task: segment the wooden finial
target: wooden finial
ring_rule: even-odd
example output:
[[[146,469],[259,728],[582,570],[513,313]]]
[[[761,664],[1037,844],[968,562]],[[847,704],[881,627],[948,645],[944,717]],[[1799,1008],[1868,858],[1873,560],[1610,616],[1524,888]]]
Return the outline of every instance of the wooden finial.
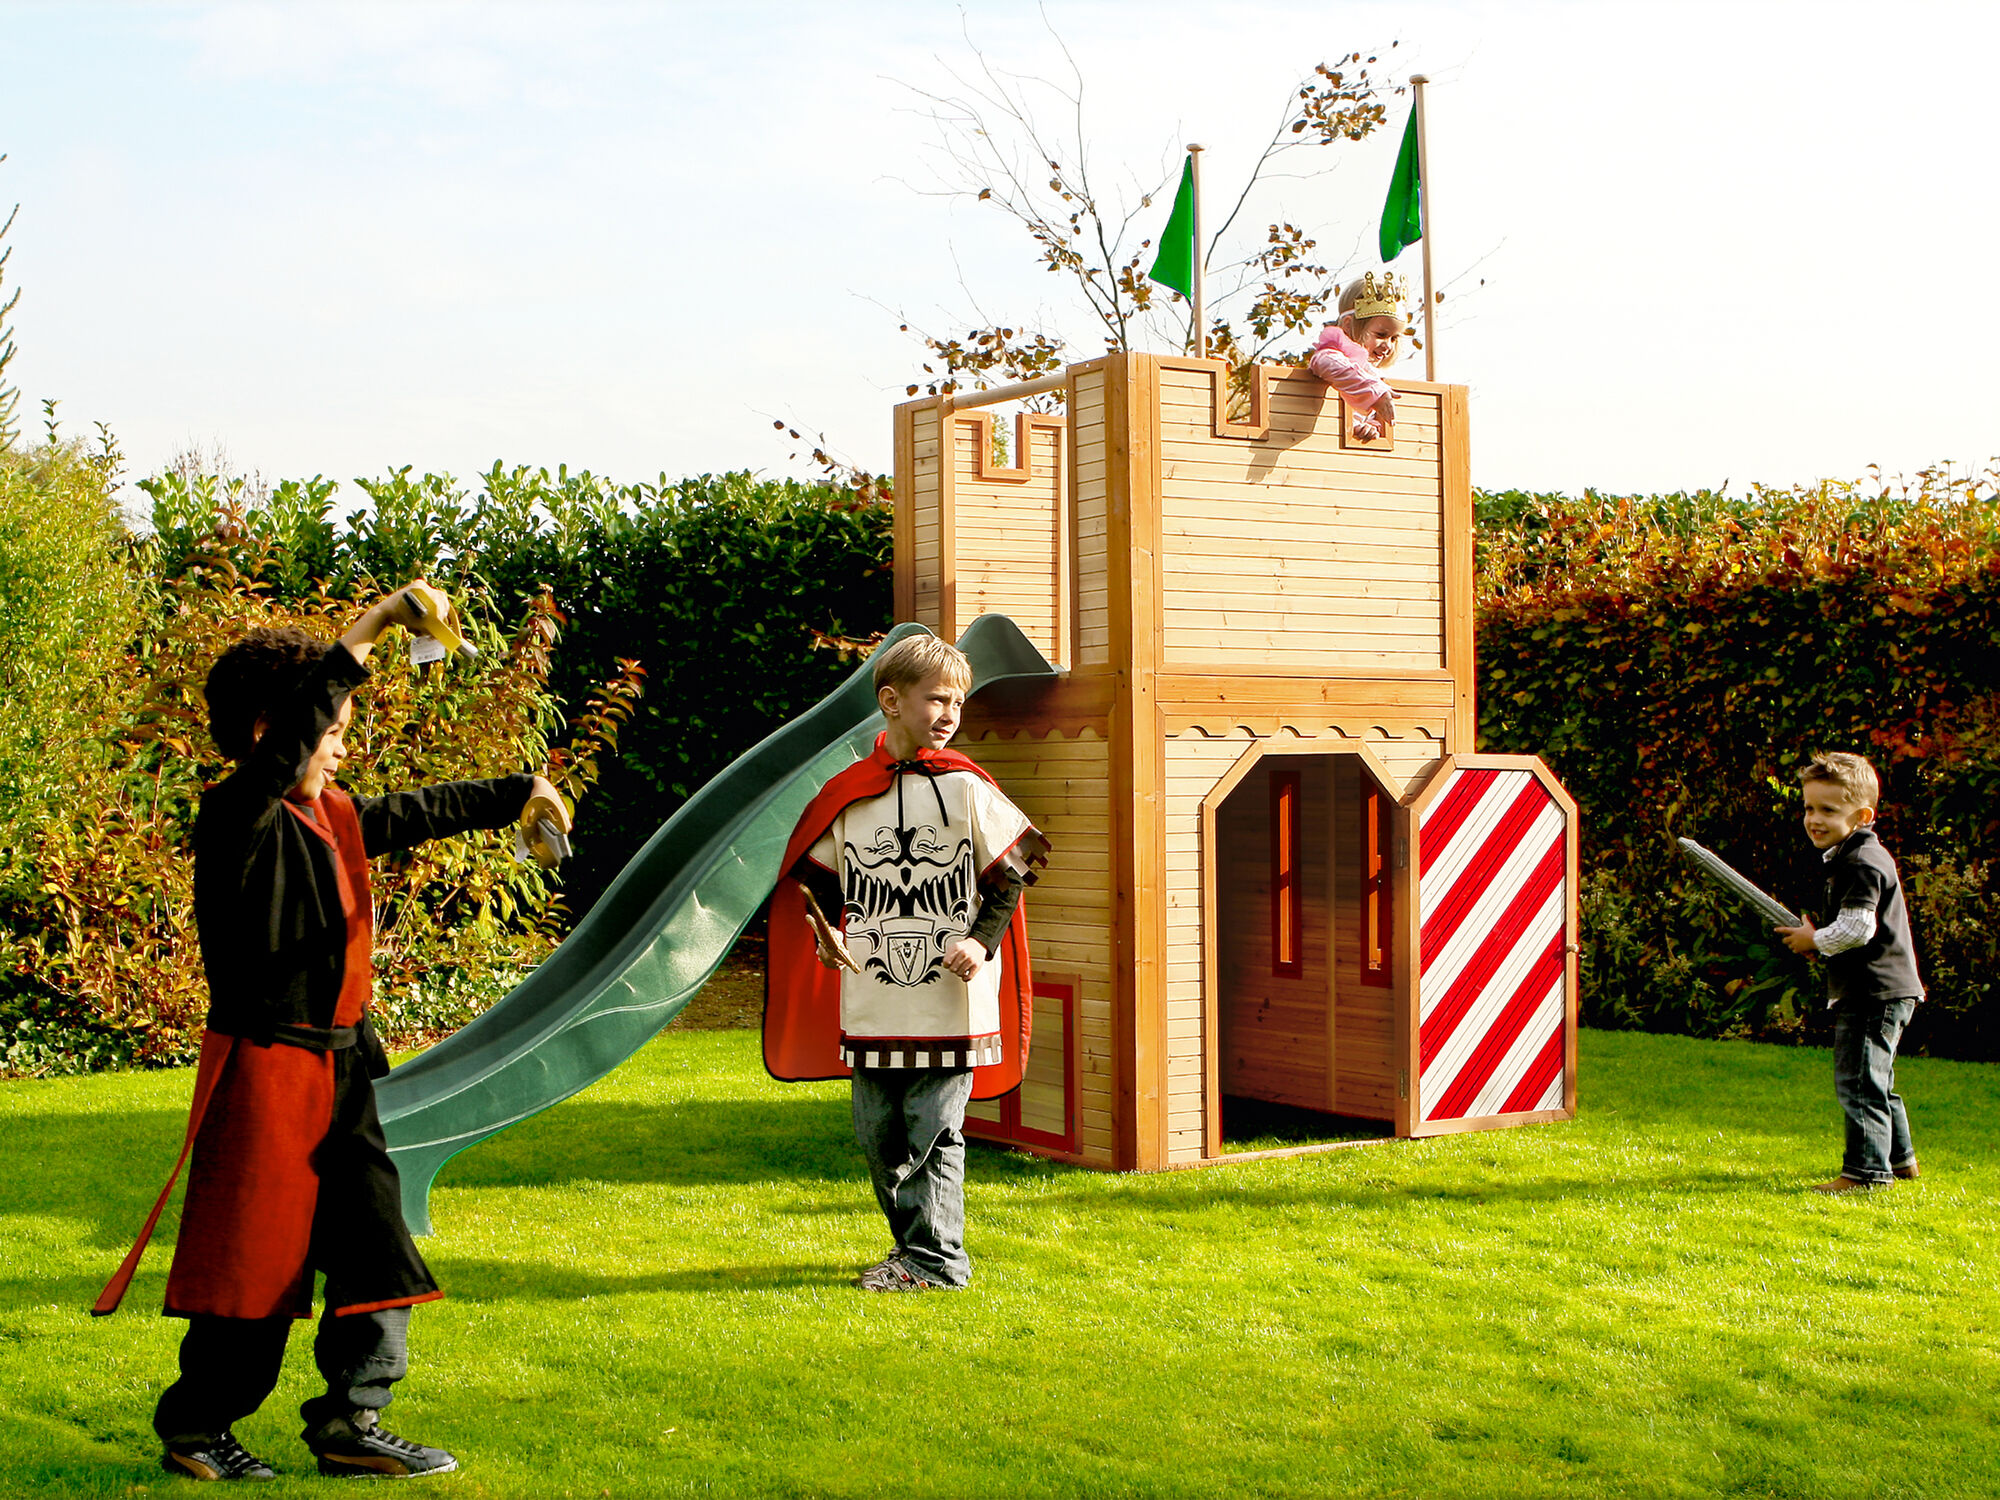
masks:
[[[1420,85],[1429,83],[1427,75],[1421,74],[1410,75],[1409,82],[1414,85]]]

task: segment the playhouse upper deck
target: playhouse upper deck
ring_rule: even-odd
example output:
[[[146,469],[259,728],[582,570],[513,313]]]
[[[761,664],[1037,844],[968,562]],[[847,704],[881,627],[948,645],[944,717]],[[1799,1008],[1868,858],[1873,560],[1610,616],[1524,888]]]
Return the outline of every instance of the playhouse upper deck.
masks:
[[[1217,678],[1242,684],[1226,697],[1243,701],[1288,697],[1299,680],[1317,682],[1316,699],[1409,709],[1468,747],[1472,721],[1470,516],[1464,387],[1396,382],[1399,420],[1388,443],[1353,440],[1338,399],[1319,381],[1294,367],[1260,366],[1243,421],[1229,420],[1223,362],[1123,354],[1068,367],[1065,415],[1018,415],[1007,469],[992,464],[992,415],[935,398],[898,407],[898,613],[953,637],[978,612],[1008,612],[1051,658],[1078,675],[1131,671],[1153,674],[1163,704],[1216,702]]]

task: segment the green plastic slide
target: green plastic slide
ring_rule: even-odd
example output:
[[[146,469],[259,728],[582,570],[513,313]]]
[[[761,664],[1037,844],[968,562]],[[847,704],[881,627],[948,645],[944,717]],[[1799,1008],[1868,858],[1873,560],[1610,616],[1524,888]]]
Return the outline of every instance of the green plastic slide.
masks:
[[[697,792],[664,824],[551,956],[503,1000],[450,1037],[389,1073],[377,1086],[378,1110],[401,1177],[405,1218],[414,1232],[430,1234],[429,1189],[438,1170],[456,1153],[578,1092],[609,1072],[669,1023],[714,972],[775,885],[786,841],[807,803],[829,779],[869,751],[881,724],[868,667],[864,664],[824,700],[759,743]],[[1004,679],[1051,678],[1056,671],[1005,615],[977,617],[958,641],[974,668],[974,693]],[[888,640],[922,632],[923,627],[904,623]]]

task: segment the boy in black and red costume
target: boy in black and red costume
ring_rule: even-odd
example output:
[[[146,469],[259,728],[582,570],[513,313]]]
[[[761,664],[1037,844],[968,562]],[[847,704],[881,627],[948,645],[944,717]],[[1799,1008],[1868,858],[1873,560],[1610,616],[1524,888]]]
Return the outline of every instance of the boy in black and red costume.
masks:
[[[198,1479],[268,1479],[273,1470],[245,1450],[229,1431],[275,1388],[292,1320],[310,1315],[315,1271],[325,1273],[324,1308],[313,1350],[328,1390],[303,1404],[304,1438],[325,1474],[402,1477],[457,1468],[452,1455],[390,1434],[375,1419],[406,1369],[409,1308],[443,1296],[402,1220],[399,1182],[376,1113],[372,1082],[389,1068],[368,1016],[373,926],[368,859],[445,835],[511,825],[537,793],[562,807],[546,780],[525,774],[361,798],[335,786],[355,689],[367,679],[366,660],[386,628],[416,619],[403,590],[374,604],[333,647],[296,629],[255,631],[220,656],[205,684],[212,736],[238,768],[204,795],[194,830],[196,916],[211,1002],[182,1160],[192,1166],[166,1298],[166,1314],[188,1319],[177,1381],[163,1393],[154,1417],[167,1471]],[[115,1310],[174,1183],[171,1176],[136,1245],[92,1311]]]
[[[966,658],[948,643],[927,635],[910,637],[879,653],[872,672],[886,726],[871,755],[834,777],[808,807],[790,840],[772,905],[764,1037],[767,1068],[782,1080],[852,1076],[854,1125],[895,1246],[856,1283],[879,1292],[964,1287],[971,1275],[963,1244],[964,1111],[969,1098],[994,1098],[1019,1086],[1030,1040],[1032,997],[1022,890],[1047,858],[1047,843],[983,770],[946,746],[956,728],[972,675]],[[807,893],[830,925],[816,932]]]

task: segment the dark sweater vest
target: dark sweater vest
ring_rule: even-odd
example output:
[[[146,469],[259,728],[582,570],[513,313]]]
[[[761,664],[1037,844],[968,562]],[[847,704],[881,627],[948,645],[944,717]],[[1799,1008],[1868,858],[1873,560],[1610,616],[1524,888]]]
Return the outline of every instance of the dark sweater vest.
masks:
[[[1859,908],[1873,911],[1877,925],[1874,937],[1866,945],[1828,956],[1825,962],[1830,1006],[1846,1003],[1864,1004],[1903,998],[1921,999],[1924,992],[1919,976],[1897,866],[1872,829],[1865,826],[1848,837],[1826,863],[1824,919],[1830,922],[1842,909]]]

